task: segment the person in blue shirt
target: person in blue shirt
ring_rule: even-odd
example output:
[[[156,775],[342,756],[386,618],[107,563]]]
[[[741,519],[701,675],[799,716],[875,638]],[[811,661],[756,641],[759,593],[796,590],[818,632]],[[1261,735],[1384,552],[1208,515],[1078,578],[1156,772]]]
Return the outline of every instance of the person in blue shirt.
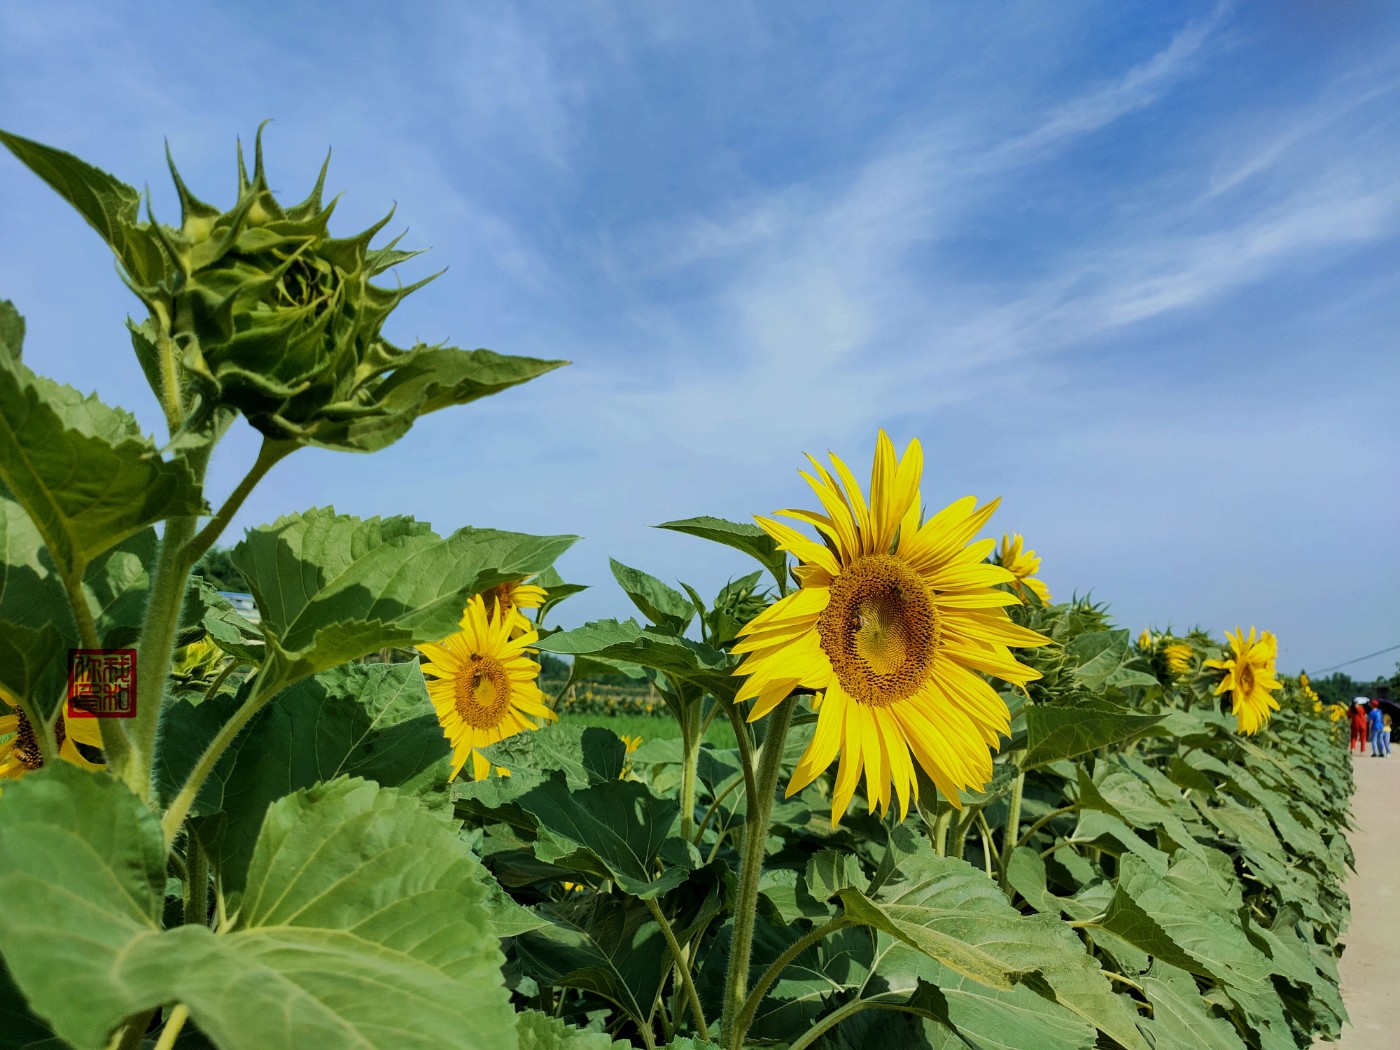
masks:
[[[1383,715],[1380,709],[1379,700],[1372,699],[1369,706],[1368,719],[1372,748],[1372,757],[1388,757],[1390,750],[1390,733],[1384,723]]]

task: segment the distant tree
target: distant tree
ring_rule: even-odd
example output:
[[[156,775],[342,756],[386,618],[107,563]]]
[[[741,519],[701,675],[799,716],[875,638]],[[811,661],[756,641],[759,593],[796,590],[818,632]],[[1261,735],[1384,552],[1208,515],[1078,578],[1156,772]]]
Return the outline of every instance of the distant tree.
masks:
[[[216,546],[209,549],[199,560],[192,571],[193,575],[201,577],[216,590],[241,593],[248,593],[248,587],[244,577],[234,564],[229,549]]]
[[[551,679],[566,679],[570,676],[571,668],[567,662],[551,653],[541,652],[538,657],[541,668],[540,677]]]

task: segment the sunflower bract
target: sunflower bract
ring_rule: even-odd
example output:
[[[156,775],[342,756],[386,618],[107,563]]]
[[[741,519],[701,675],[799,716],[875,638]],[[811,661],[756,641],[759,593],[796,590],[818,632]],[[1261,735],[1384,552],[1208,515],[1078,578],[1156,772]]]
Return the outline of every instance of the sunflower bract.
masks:
[[[812,457],[813,474],[803,473],[825,511],[787,510],[779,514],[816,528],[820,543],[785,524],[759,516],[757,523],[799,562],[793,572],[801,588],[764,611],[744,628],[734,651],[744,657],[736,673],[747,677],[735,701],[755,700],[748,720],[760,719],[796,689],[821,694],[815,735],[800,759],[786,791],[789,796],[809,785],[839,757],[832,808],[833,825],[846,813],[863,771],[869,807],[884,812],[897,797],[902,818],[918,795],[915,761],[955,806],[962,788],[983,786],[992,776],[991,752],[1009,729],[1009,708],[982,674],[1021,686],[1041,675],[1013,658],[1010,648],[1045,645],[1050,639],[1012,623],[1004,609],[1019,599],[998,586],[1016,580],[1010,568],[987,563],[995,540],[974,540],[995,510],[996,500],[979,508],[974,498],[966,496],[925,521],[919,491],[923,453],[915,440],[899,458],[885,432],[879,433],[867,503],[848,467],[833,454],[834,475]]]

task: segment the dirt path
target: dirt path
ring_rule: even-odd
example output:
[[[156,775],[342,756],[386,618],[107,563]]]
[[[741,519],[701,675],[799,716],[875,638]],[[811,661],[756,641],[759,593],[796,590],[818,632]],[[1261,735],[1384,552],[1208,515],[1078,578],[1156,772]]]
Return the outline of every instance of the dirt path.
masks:
[[[1315,1047],[1345,1050],[1393,1050],[1400,1045],[1400,1019],[1396,1018],[1395,972],[1400,963],[1400,895],[1395,886],[1400,874],[1400,746],[1393,745],[1393,754],[1387,759],[1357,758],[1354,763],[1357,785],[1353,806],[1357,828],[1351,837],[1357,868],[1346,884],[1354,906],[1352,925],[1343,940],[1347,948],[1340,961],[1341,992],[1351,1020],[1336,1043],[1316,1042]]]

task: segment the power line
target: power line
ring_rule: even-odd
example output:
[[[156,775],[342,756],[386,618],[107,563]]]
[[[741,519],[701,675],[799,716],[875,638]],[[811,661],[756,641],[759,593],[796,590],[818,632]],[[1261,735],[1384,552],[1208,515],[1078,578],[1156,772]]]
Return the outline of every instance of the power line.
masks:
[[[1400,650],[1400,643],[1369,654],[1359,657],[1313,672],[1315,674],[1322,674],[1393,651]]]

